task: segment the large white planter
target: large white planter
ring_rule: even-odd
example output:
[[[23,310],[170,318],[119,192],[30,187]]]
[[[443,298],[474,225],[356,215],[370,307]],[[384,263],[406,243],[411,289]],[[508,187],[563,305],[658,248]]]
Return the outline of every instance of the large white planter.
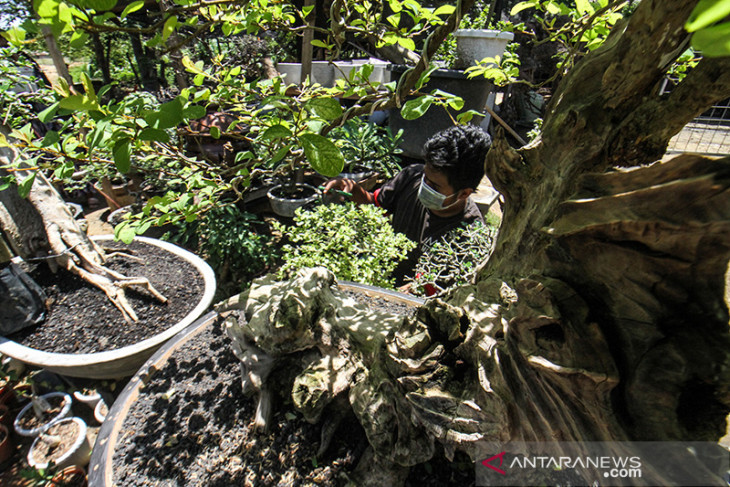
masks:
[[[504,52],[507,44],[513,40],[514,34],[510,32],[504,32],[495,30],[477,29],[459,29],[454,32],[457,45],[457,52],[456,67],[460,69],[468,67],[487,57],[501,56]]]
[[[368,59],[359,59],[343,61],[336,61],[332,63],[328,61],[313,61],[312,66],[311,79],[313,83],[318,83],[325,87],[333,87],[338,79],[347,79],[354,68],[359,68],[365,64],[369,64],[373,66],[373,70],[368,79],[372,83],[385,83],[390,81],[389,73],[386,69],[388,62],[373,58]],[[277,63],[277,70],[283,75],[285,75],[285,81],[289,84],[301,84],[301,63]]]
[[[194,254],[171,243],[152,238],[138,236],[135,239],[164,249],[184,259],[194,266],[202,276],[204,283],[203,296],[196,306],[182,320],[160,333],[135,344],[117,349],[95,353],[73,354],[45,352],[24,346],[0,335],[0,354],[12,357],[25,363],[40,368],[44,368],[56,373],[67,376],[97,379],[112,379],[131,376],[160,346],[198,318],[210,305],[213,299],[216,287],[215,273],[206,262]],[[96,241],[113,240],[113,235],[91,237]]]

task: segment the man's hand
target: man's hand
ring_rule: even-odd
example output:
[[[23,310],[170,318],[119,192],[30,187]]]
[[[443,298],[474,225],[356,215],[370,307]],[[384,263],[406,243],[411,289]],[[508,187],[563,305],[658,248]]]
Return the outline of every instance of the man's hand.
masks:
[[[352,194],[351,200],[359,204],[374,204],[375,200],[374,195],[363,188],[355,181],[348,179],[337,178],[327,182],[324,189],[324,194],[335,194],[333,190],[337,190],[346,192]]]

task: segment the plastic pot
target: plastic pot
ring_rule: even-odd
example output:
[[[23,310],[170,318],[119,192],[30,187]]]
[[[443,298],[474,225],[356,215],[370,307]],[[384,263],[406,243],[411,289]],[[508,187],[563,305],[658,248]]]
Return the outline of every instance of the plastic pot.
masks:
[[[101,425],[105,420],[108,413],[108,407],[106,403],[101,399],[96,405],[94,409],[94,417]]]
[[[46,431],[56,422],[69,416],[71,411],[72,399],[70,395],[62,392],[52,392],[39,396],[43,399],[50,401],[54,399],[61,398],[62,402],[61,410],[54,416],[36,428],[27,429],[21,425],[21,420],[27,415],[34,414],[32,400],[21,409],[16,418],[13,425],[15,430],[19,435],[29,437],[36,437],[40,434]]]
[[[96,406],[98,402],[102,399],[101,395],[96,391],[85,394],[81,391],[74,391],[73,394],[74,399],[88,406],[93,410]]]
[[[12,457],[15,451],[15,445],[10,434],[10,430],[4,424],[0,424],[0,465],[11,457]]]
[[[320,198],[320,193],[318,189],[306,183],[297,183],[294,185],[286,184],[282,184],[272,187],[268,192],[268,196],[271,206],[273,212],[280,216],[290,218],[294,217],[296,209],[315,202]],[[287,197],[281,193],[293,187],[297,190],[302,191],[309,194],[306,196]]]
[[[457,57],[455,63],[456,68],[466,68],[475,64],[486,57],[494,58],[503,54],[508,43],[514,39],[514,34],[511,32],[505,32],[496,30],[478,29],[459,29],[454,32],[456,40],[457,50]]]
[[[86,471],[81,467],[76,465],[72,465],[65,468],[53,476],[52,480],[47,483],[45,487],[60,487],[72,485],[81,487],[88,485],[86,475]]]
[[[87,437],[87,427],[85,422],[81,418],[75,417],[70,417],[54,423],[43,435],[37,437],[33,442],[28,453],[27,459],[30,466],[39,469],[43,469],[48,467],[49,463],[48,459],[43,456],[40,451],[42,443],[47,435],[57,434],[58,430],[64,426],[73,423],[76,427],[72,442],[67,448],[54,462],[58,468],[64,468],[73,465],[81,466],[82,467],[88,464],[91,453],[91,446]]]

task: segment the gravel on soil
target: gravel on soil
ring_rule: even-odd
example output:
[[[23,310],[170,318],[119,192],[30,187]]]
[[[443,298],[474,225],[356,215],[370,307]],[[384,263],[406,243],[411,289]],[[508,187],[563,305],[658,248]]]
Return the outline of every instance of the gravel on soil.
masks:
[[[138,241],[126,245],[119,242],[105,241],[101,244],[108,249],[130,249],[143,262],[139,262],[119,256],[112,257],[107,263],[108,268],[128,276],[145,276],[169,301],[165,304],[160,302],[148,292],[137,287],[127,288],[126,296],[139,318],[137,322],[127,323],[120,312],[106,296],[104,292],[69,272],[61,270],[54,275],[45,263],[26,264],[28,273],[43,289],[48,298],[49,309],[46,320],[39,325],[27,328],[11,334],[8,338],[30,348],[55,353],[93,353],[116,349],[136,343],[162,332],[177,323],[196,306],[203,294],[203,279],[193,265],[178,256],[156,246]]]
[[[263,486],[344,485],[368,445],[364,431],[351,412],[342,420],[326,453],[317,457],[323,425],[308,423],[294,410],[288,397],[277,397],[268,432],[258,432],[253,426],[257,398],[243,396],[239,363],[230,348],[230,341],[223,329],[222,319],[218,320],[179,346],[165,363],[148,380],[124,418],[112,458],[113,481],[115,485],[154,486]],[[474,464],[461,461],[450,463],[440,454],[431,461],[413,468],[406,486],[474,485]],[[373,298],[362,297],[364,302],[373,303]],[[380,301],[386,308],[395,303]],[[395,304],[402,313],[404,306]]]

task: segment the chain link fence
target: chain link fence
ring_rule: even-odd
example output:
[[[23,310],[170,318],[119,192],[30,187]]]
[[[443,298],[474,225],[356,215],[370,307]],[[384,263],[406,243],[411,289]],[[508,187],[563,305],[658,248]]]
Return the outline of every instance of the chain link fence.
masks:
[[[667,149],[668,153],[690,152],[721,156],[730,155],[730,99],[726,99],[707,110],[688,124],[676,135],[670,141]],[[663,89],[665,92],[670,90],[671,83],[666,83]]]

